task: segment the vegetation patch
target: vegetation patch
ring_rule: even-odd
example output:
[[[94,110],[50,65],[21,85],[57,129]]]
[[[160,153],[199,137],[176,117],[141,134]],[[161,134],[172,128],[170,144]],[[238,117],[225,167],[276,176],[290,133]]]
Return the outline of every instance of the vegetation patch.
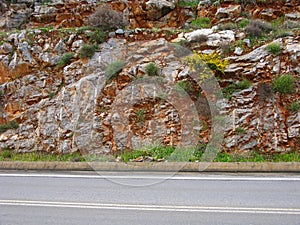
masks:
[[[90,42],[98,44],[100,44],[106,41],[108,37],[108,33],[104,31],[100,30],[94,30],[96,31],[92,31],[88,33],[87,34],[88,37]]]
[[[61,68],[70,63],[74,55],[72,54],[74,53],[69,52],[68,53],[64,53],[60,58],[57,64],[57,67]]]
[[[300,104],[297,102],[293,102],[289,105],[288,109],[293,113],[298,112],[300,109]]]
[[[282,50],[280,43],[272,43],[268,45],[267,44],[266,49],[267,51],[275,56],[277,56],[281,54]]]
[[[19,127],[19,123],[18,125],[17,121],[13,120],[14,121],[11,121],[7,123],[0,125],[0,133],[2,133],[10,129],[18,129]]]
[[[240,153],[226,153],[224,152],[218,153],[216,159],[213,161],[218,162],[300,162],[300,156],[299,152],[279,153],[269,154],[265,154],[255,151],[248,151],[250,152]]]
[[[180,80],[182,81],[178,81],[175,86],[175,90],[180,96],[184,96],[189,93],[193,91],[193,85],[187,80]]]
[[[137,121],[142,123],[145,122],[146,114],[146,110],[144,109],[139,109],[136,114],[137,117]]]
[[[252,20],[245,29],[249,36],[252,37],[257,38],[261,37],[272,30],[273,29],[271,24],[262,20],[258,20]]]
[[[198,6],[199,2],[199,0],[179,0],[178,3],[179,7],[190,7],[194,8]]]
[[[2,149],[4,150],[0,150],[0,161],[29,161],[33,162],[38,161],[85,161],[85,158],[78,152],[70,154],[51,154],[40,152],[23,153],[19,153],[13,150],[9,149]]]
[[[93,45],[83,45],[80,49],[80,58],[92,58],[95,53],[95,52],[98,48],[97,46]]]
[[[191,23],[191,27],[196,29],[199,28],[210,28],[211,26],[211,19],[206,17],[200,17],[202,18],[198,18],[192,21]]]
[[[150,76],[154,76],[158,75],[159,68],[158,67],[156,64],[157,63],[152,62],[148,64],[147,64],[145,68],[146,73]]]
[[[227,67],[229,63],[227,60],[223,60],[220,55],[216,52],[213,52],[209,54],[196,53],[196,51],[194,54],[185,58],[185,60],[188,64],[191,69],[196,71],[197,70],[203,71],[203,62],[208,66],[208,68],[218,73],[224,74],[224,72]],[[208,77],[209,75],[207,71],[207,74],[202,75],[206,77],[200,77],[204,79]]]
[[[243,80],[237,83],[235,83],[231,84],[224,88],[222,90],[224,97],[229,100],[231,99],[233,93],[236,92],[241,91],[241,90],[249,88],[252,85],[250,81],[246,79],[243,79]]]
[[[149,159],[150,157],[151,161],[158,161],[164,159],[165,159],[170,156],[173,152],[175,148],[174,147],[156,146],[150,146],[148,147],[144,147],[146,148],[139,150],[127,151],[115,156],[117,157],[119,156],[122,160],[124,162],[128,162],[134,160],[138,158]]]
[[[237,24],[230,22],[231,23],[227,23],[218,25],[218,29],[221,30],[233,30],[238,28]]]
[[[108,65],[105,71],[106,77],[109,82],[112,79],[117,77],[122,70],[125,65],[125,62],[123,61],[116,61]]]
[[[274,91],[284,95],[285,94],[291,94],[294,88],[295,79],[292,75],[288,74],[284,74],[286,75],[282,75],[275,78],[274,79],[272,83],[272,86]]]
[[[242,20],[238,22],[238,27],[240,28],[244,28],[248,26],[250,22],[248,19],[242,19]]]

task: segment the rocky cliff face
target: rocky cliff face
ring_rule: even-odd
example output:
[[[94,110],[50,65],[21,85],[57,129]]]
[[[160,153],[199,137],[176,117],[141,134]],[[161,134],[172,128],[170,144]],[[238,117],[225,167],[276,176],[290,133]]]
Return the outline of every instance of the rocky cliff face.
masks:
[[[240,151],[257,150],[268,152],[300,149],[300,113],[296,106],[299,102],[300,52],[300,6],[298,1],[261,1],[255,5],[242,1],[223,0],[219,1],[176,1],[108,1],[112,8],[123,13],[129,21],[128,28],[111,31],[105,41],[97,45],[97,50],[91,58],[80,57],[80,50],[84,44],[91,43],[91,34],[95,33],[94,29],[86,27],[88,18],[96,9],[98,1],[45,1],[17,0],[1,3],[0,30],[0,123],[5,127],[0,134],[0,148],[9,148],[21,152],[39,151],[65,153],[78,151],[108,154],[120,150],[137,148],[146,143],[161,143],[165,145],[195,145],[199,142],[203,144],[211,142],[217,120],[223,124],[219,146],[225,151]],[[217,52],[230,63],[223,73],[212,72],[220,87],[209,90],[202,86],[198,75],[193,75],[187,63],[183,60],[184,56],[191,55],[193,50],[206,54]],[[249,37],[249,31],[241,25],[241,21],[251,21],[258,18],[272,22],[273,28],[260,38]],[[282,74],[291,74],[295,79],[293,91],[288,94],[279,94],[272,86],[273,79]],[[267,48],[271,44],[280,46],[280,52],[276,54]],[[152,75],[147,67],[151,62],[155,62],[156,71]],[[242,89],[238,86],[244,78],[251,83]],[[9,129],[9,121],[15,121],[20,125],[15,129]],[[72,53],[70,60],[62,63],[62,57],[67,53]],[[209,23],[196,24],[199,18],[209,18]],[[218,116],[213,115],[213,106],[218,106]],[[225,97],[218,97],[217,88]],[[292,103],[296,108],[290,109]]]

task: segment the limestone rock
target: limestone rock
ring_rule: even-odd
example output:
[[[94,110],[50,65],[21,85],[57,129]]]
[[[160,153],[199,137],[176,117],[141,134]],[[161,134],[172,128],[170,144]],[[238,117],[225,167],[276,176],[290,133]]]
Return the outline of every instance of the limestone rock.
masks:
[[[148,17],[151,20],[157,20],[164,16],[170,12],[174,9],[175,9],[175,5],[172,1],[162,0],[150,0],[146,2],[146,9]]]
[[[241,5],[230,5],[230,6],[223,8],[219,8],[216,13],[215,17],[219,19],[226,18],[234,18],[240,15],[241,11]]]

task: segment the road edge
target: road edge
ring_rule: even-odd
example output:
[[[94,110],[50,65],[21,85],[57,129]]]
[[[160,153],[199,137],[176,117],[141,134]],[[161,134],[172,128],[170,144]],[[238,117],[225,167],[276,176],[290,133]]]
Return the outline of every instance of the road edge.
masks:
[[[169,171],[192,172],[300,172],[300,162],[270,162],[266,163],[256,162],[214,162],[210,163],[200,162],[132,162],[128,163],[114,162],[94,162],[90,163],[84,162],[18,162],[2,161],[0,164],[0,170],[59,170],[82,171],[157,171]]]

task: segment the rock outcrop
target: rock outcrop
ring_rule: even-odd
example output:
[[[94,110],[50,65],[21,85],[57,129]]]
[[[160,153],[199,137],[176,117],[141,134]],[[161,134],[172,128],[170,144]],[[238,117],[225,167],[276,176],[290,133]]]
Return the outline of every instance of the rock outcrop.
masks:
[[[52,1],[48,5],[38,1],[21,0],[14,4],[1,3],[0,26],[2,30],[0,36],[0,125],[15,120],[20,126],[16,129],[8,129],[0,134],[0,148],[14,149],[19,152],[43,151],[47,152],[66,153],[78,151],[107,154],[126,149],[133,149],[147,143],[158,143],[177,146],[184,145],[208,144],[212,138],[217,120],[224,122],[224,140],[220,138],[220,145],[223,151],[242,151],[259,150],[265,152],[282,152],[300,148],[300,111],[289,111],[289,105],[294,102],[300,104],[300,75],[299,2],[291,1],[277,3],[284,8],[280,12],[277,5],[267,4],[255,8],[230,1],[222,1],[221,5],[214,4],[210,1],[201,1],[195,6],[180,6],[177,1],[109,1],[113,9],[123,12],[130,22],[128,27],[112,31],[104,42],[98,45],[95,54],[89,59],[80,57],[80,48],[89,42],[93,28],[81,27],[87,24],[87,17],[93,13],[97,5],[97,1]],[[285,35],[277,36],[262,43],[257,39],[248,37],[246,29],[238,27],[220,30],[222,23],[242,21],[241,14],[244,9],[254,18],[260,18],[270,22],[280,18],[287,24],[293,23],[293,27]],[[211,72],[216,76],[220,86],[217,91],[216,87],[206,90],[201,84],[199,76],[192,73],[184,59],[185,56],[193,54],[193,50],[203,54],[218,52],[229,64],[223,73]],[[282,74],[290,74],[296,79],[292,94],[282,95],[272,90],[272,80]],[[219,98],[217,93],[232,84],[236,84],[243,79],[249,80],[251,84],[248,88],[234,90],[229,98]],[[206,28],[193,28],[191,20],[197,17],[210,17],[211,26]],[[280,54],[274,54],[266,49],[272,43],[280,46]],[[65,53],[73,53],[70,61],[57,66]],[[150,73],[146,67],[152,62],[157,66],[155,74]],[[109,74],[108,69],[114,66],[118,74]],[[217,105],[219,115],[215,116],[212,111]],[[121,62],[122,68],[115,66]]]

